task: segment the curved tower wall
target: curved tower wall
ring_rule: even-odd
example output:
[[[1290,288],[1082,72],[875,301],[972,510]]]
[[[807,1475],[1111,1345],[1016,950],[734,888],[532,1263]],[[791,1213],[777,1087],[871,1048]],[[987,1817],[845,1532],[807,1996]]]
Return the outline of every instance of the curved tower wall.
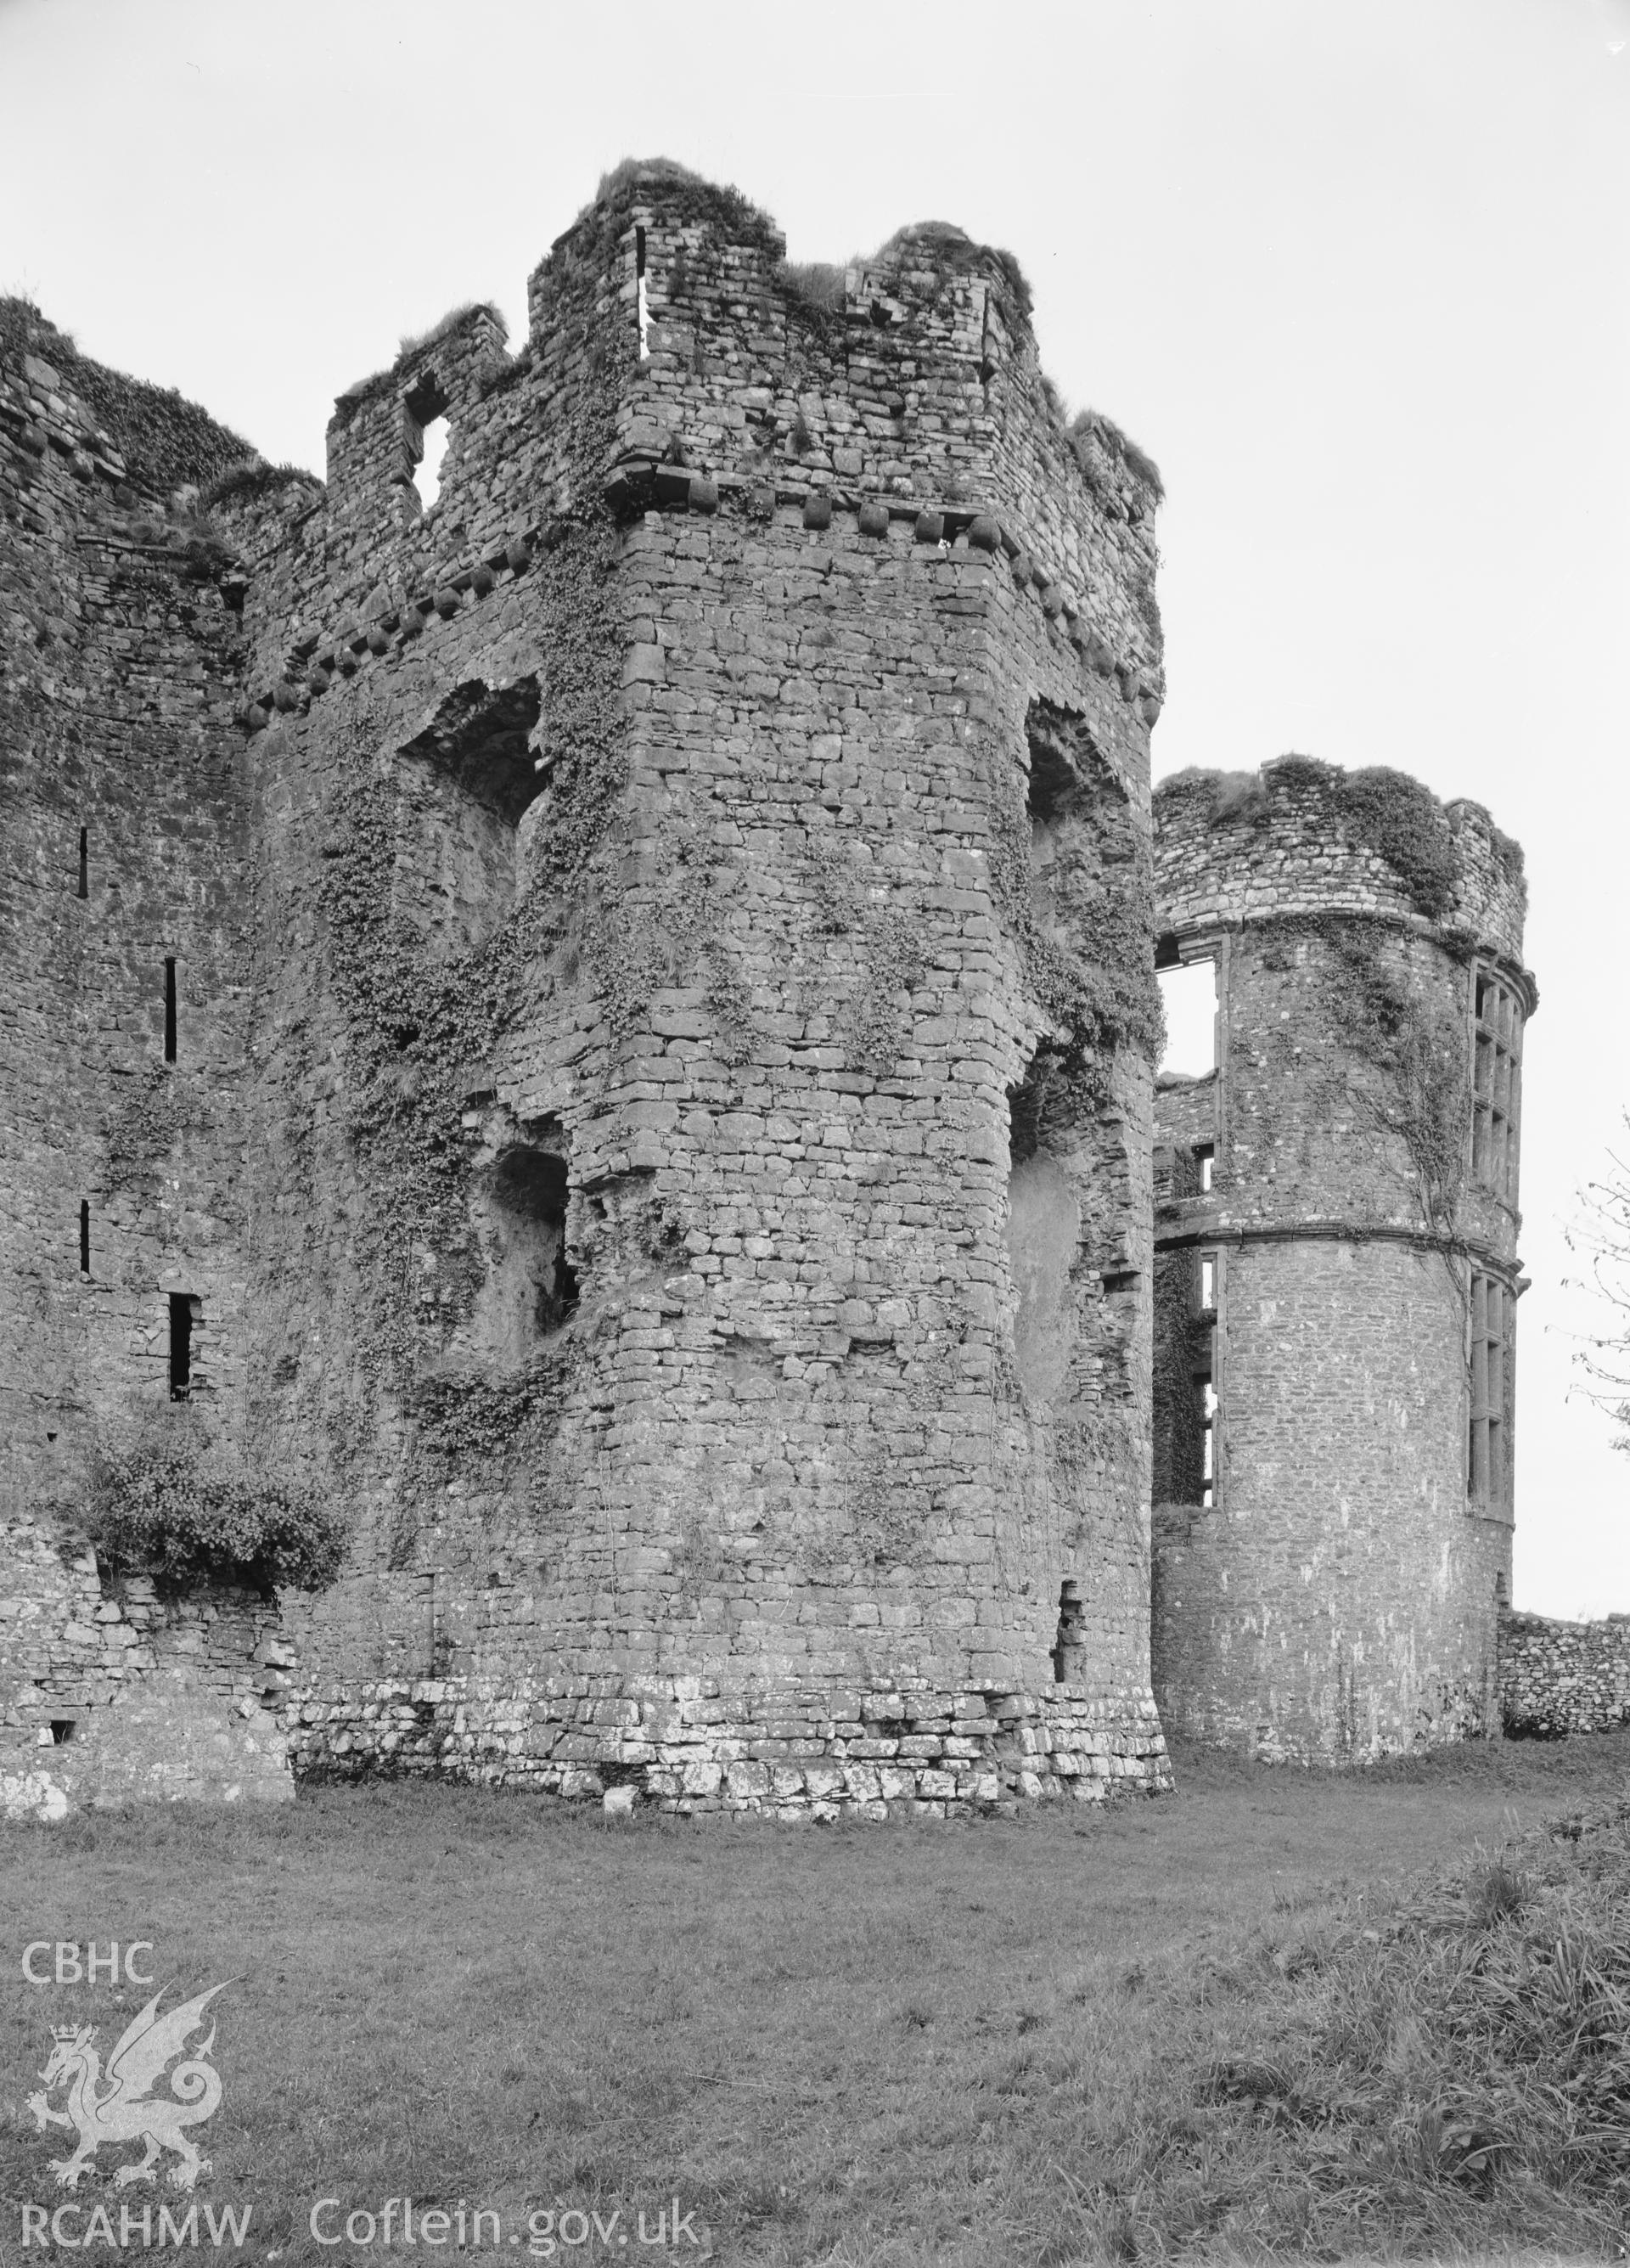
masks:
[[[1159,1080],[1156,1112],[1156,1245],[1153,1647],[1156,1691],[1167,1730],[1270,1756],[1337,1760],[1498,1729],[1493,1691],[1497,1604],[1510,1580],[1521,1028],[1537,998],[1523,966],[1521,856],[1477,805],[1437,803],[1399,774],[1352,773],[1294,757],[1266,768],[1259,783],[1202,773],[1164,783],[1156,793],[1157,921],[1163,962],[1209,961],[1216,969],[1216,1068],[1207,1076]]]
[[[532,281],[531,335],[513,357],[475,309],[335,405],[327,490],[268,477],[227,487],[214,507],[247,585],[231,636],[239,714],[223,810],[247,830],[234,1084],[243,1174],[229,1348],[245,1452],[261,1469],[339,1496],[355,1523],[345,1577],[329,1594],[283,1602],[286,1727],[306,1771],[441,1770],[583,1793],[620,1778],[668,1803],[862,1808],[1159,1784],[1164,1770],[1148,1673],[1149,728],[1161,700],[1151,493],[1112,449],[1083,470],[1046,394],[1011,263],[944,230],[908,232],[819,306],[787,278],[774,229],[732,195],[653,173],[626,180],[562,239]],[[410,482],[423,423],[451,423],[439,502],[422,513]],[[83,1407],[127,1393],[122,1347],[80,1355]],[[175,1265],[198,1267],[202,1226],[164,1216]]]

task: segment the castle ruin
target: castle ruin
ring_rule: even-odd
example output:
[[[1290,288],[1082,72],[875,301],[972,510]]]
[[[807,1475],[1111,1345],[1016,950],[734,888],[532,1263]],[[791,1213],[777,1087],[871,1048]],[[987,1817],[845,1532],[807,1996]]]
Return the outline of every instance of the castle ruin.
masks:
[[[625,1781],[659,1800],[779,1809],[978,1805],[1164,1779],[1147,1655],[1152,1051],[1149,733],[1162,696],[1151,473],[1106,425],[1071,436],[1039,370],[1017,267],[946,226],[911,229],[834,281],[787,271],[780,234],[744,200],[664,167],[625,167],[532,277],[529,338],[513,357],[490,310],[467,310],[336,403],[326,483],[232,466],[243,446],[195,418],[150,481],[42,334],[9,362],[4,415],[10,607],[28,623],[6,689],[10,1214],[4,1329],[15,1490],[38,1491],[106,1425],[153,1416],[206,1426],[255,1470],[342,1498],[354,1524],[342,1580],[284,1608],[255,1708],[280,1719],[302,1771],[442,1768],[573,1794]],[[77,1698],[13,1670],[13,1719],[101,1707],[92,1647]],[[221,541],[148,524],[177,479],[203,486]],[[434,509],[412,484],[427,425],[451,428]]]
[[[1511,1532],[1522,1033],[1537,996],[1523,962],[1521,854],[1476,803],[1438,804],[1419,784],[1383,770],[1350,773],[1291,755],[1249,778],[1202,773],[1164,780],[1155,795],[1157,959],[1210,973],[1217,1011],[1214,1067],[1159,1082],[1156,1105],[1155,1506],[1153,1617],[1156,1688],[1166,1728],[1267,1756],[1341,1760],[1495,1730],[1499,1610],[1509,1601]]]
[[[1283,763],[1226,813],[1214,783],[1149,789],[1149,736],[1164,696],[1152,465],[1104,418],[1068,420],[1038,364],[1024,281],[1010,256],[928,224],[844,271],[789,269],[775,227],[742,198],[664,165],[621,166],[530,279],[528,337],[513,354],[492,309],[463,309],[335,403],[326,480],[267,465],[197,409],[92,364],[18,301],[0,334],[4,1156],[0,1765],[24,1807],[145,1788],[229,1794],[388,1770],[798,1817],[956,1812],[1170,1785],[1160,1722],[1277,1754],[1364,1754],[1487,1725],[1495,1578],[1508,1570],[1517,1031],[1534,998],[1520,964],[1521,874],[1484,814],[1420,797],[1425,852],[1352,816],[1366,776]],[[108,1573],[72,1527],[98,1445],[170,1430],[349,1523],[339,1580],[312,1591]],[[1477,1169],[1452,1191],[1393,1117],[1399,1065],[1461,1013],[1477,1044]],[[1160,958],[1216,960],[1223,1043],[1215,1076],[1155,1086]],[[430,431],[449,436],[434,504],[415,485]]]

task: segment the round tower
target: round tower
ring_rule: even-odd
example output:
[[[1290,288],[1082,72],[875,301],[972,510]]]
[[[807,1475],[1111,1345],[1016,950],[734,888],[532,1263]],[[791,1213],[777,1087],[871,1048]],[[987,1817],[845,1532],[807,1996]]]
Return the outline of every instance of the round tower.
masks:
[[[1215,987],[1212,1057],[1162,1072],[1156,1103],[1152,1675],[1166,1730],[1277,1758],[1339,1761],[1491,1731],[1497,1603],[1509,1594],[1511,1535],[1522,1033],[1538,997],[1522,961],[1522,852],[1476,803],[1442,804],[1417,782],[1383,768],[1352,772],[1291,755],[1253,775],[1186,772],[1155,792],[1157,960],[1169,990]]]

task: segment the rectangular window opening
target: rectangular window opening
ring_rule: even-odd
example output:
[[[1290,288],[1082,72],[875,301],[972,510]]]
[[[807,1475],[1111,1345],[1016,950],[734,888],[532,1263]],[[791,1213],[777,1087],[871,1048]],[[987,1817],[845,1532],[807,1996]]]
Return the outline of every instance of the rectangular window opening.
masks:
[[[1216,1069],[1216,962],[1206,958],[1156,970],[1164,1015],[1166,1042],[1157,1070],[1164,1077],[1203,1078]]]
[[[1201,1194],[1209,1194],[1213,1189],[1215,1160],[1215,1145],[1207,1144],[1197,1146],[1194,1153],[1199,1170],[1199,1187]]]
[[[70,1718],[55,1718],[49,1720],[52,1743],[59,1746],[70,1744],[74,1738],[77,1728],[77,1719]]]
[[[176,962],[174,957],[166,957],[165,963],[165,1012],[164,1059],[170,1063],[176,1062],[177,1054]]]
[[[1214,1507],[1215,1500],[1215,1427],[1219,1399],[1212,1381],[1207,1378],[1201,1384],[1200,1423],[1202,1449],[1200,1503],[1205,1508]]]
[[[78,848],[78,873],[77,895],[82,900],[88,900],[88,828],[83,827],[79,829]]]
[[[91,1237],[89,1202],[82,1199],[79,1209],[79,1263],[81,1273],[88,1276],[91,1272]]]
[[[192,1381],[192,1344],[195,1316],[195,1302],[189,1294],[169,1294],[169,1396],[173,1402],[188,1400]]]

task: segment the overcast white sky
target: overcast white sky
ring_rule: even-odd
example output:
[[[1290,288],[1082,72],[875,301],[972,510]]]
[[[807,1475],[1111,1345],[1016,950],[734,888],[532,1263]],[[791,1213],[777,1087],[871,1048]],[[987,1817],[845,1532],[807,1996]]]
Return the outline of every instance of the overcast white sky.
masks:
[[[1005,9],[961,1],[586,7],[486,0],[0,0],[0,289],[25,289],[92,355],[197,398],[267,453],[320,470],[331,397],[459,299],[494,298],[525,336],[525,276],[620,155],[664,153],[738,186],[780,218],[795,259],[843,259],[914,219],[942,217],[1015,249],[1033,282],[1045,364],[1072,403],[1103,408],[1160,461],[1169,496],[1160,523],[1170,699],[1154,737],[1156,774],[1193,763],[1244,769],[1292,747],[1349,765],[1384,762],[1482,802],[1525,844],[1531,894],[1527,951],[1543,996],[1528,1042],[1523,1186],[1530,1292],[1521,1309],[1516,1602],[1553,1614],[1630,1609],[1630,1459],[1611,1454],[1605,1420],[1568,1400],[1569,1301],[1560,1227],[1578,1182],[1602,1167],[1629,1094],[1624,907],[1630,843],[1630,0],[1088,0]]]

